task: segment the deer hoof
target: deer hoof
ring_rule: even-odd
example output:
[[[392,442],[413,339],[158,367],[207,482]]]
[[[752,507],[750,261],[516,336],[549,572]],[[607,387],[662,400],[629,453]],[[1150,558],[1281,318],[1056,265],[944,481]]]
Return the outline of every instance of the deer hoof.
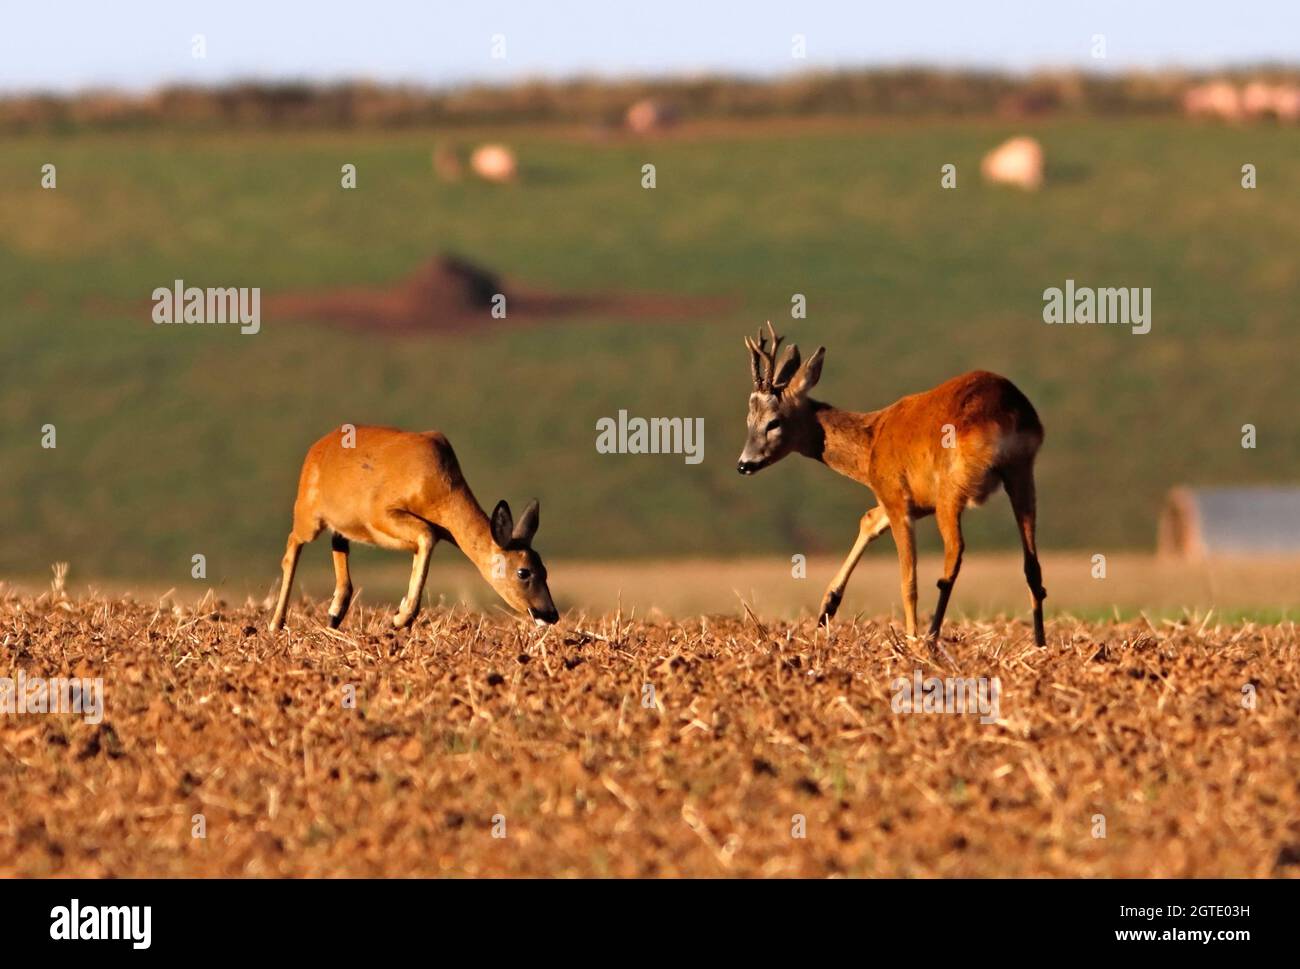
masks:
[[[839,607],[842,597],[842,593],[837,591],[826,593],[823,599],[820,607],[818,621],[818,625],[828,625],[830,619],[834,617]]]

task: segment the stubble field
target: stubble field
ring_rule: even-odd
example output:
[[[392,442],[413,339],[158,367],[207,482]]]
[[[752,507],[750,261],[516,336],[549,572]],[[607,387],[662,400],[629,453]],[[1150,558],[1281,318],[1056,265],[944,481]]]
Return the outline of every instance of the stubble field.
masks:
[[[842,622],[831,631],[744,614],[676,621],[570,614],[547,631],[457,608],[426,611],[410,632],[390,630],[387,612],[360,607],[336,633],[298,605],[284,634],[269,635],[262,610],[209,602],[194,609],[95,597],[74,600],[8,593],[0,602],[1,675],[102,677],[107,707],[99,725],[72,714],[0,714],[0,875],[450,876],[1285,876],[1300,873],[1300,668],[1295,625],[1049,621],[1049,649],[1036,650],[1022,621],[959,622],[945,632],[950,663],[900,639],[887,619]],[[978,714],[894,712],[895,679],[922,676],[998,677],[997,722],[983,724]]]

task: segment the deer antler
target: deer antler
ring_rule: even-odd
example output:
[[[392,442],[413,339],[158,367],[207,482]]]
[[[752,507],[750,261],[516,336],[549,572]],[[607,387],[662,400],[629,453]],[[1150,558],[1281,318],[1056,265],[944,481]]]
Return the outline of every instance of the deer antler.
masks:
[[[771,347],[767,348],[767,338],[759,327],[756,340],[745,336],[745,344],[751,355],[751,368],[755,389],[771,391],[776,372],[776,351],[784,338],[777,334],[769,319],[767,327],[772,343]]]

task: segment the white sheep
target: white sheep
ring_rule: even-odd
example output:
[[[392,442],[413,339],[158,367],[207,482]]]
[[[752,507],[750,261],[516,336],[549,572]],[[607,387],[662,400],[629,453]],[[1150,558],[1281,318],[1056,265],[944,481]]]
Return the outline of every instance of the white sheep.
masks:
[[[981,165],[981,173],[987,182],[1011,185],[1027,190],[1036,190],[1041,186],[1044,174],[1044,154],[1040,143],[1032,137],[1018,136],[1005,142],[985,155]]]
[[[502,183],[512,181],[518,176],[518,165],[515,153],[505,145],[493,143],[482,145],[475,149],[470,158],[470,167],[477,176],[487,181]]]

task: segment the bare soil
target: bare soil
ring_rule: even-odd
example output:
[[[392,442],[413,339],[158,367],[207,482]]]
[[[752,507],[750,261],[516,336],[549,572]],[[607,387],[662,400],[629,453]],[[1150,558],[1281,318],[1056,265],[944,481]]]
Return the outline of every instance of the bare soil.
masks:
[[[570,616],[547,630],[459,609],[427,611],[409,633],[391,630],[386,612],[356,609],[338,633],[320,625],[321,610],[294,610],[287,633],[269,635],[264,610],[210,604],[197,610],[98,598],[68,601],[48,593],[0,601],[0,674],[102,676],[108,705],[99,725],[72,714],[0,714],[0,875],[141,875],[1094,876],[1274,876],[1300,873],[1300,658],[1295,627],[1229,626],[1051,623],[1049,649],[1033,648],[1023,623],[959,623],[946,641],[952,670],[873,620],[841,625],[829,638],[808,622],[763,624],[751,617],[652,622]],[[975,714],[894,712],[894,680],[929,674],[999,677],[1000,717],[987,725]],[[200,814],[207,837],[193,837]]]

